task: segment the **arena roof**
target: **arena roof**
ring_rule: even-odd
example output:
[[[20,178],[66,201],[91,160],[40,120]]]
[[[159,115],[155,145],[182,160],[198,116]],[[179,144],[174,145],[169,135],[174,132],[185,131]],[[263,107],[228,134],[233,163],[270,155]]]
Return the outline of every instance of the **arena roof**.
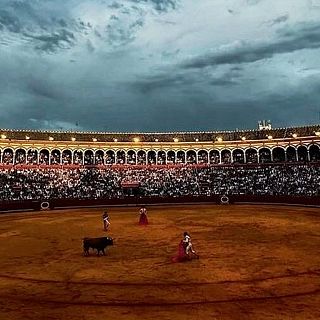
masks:
[[[72,131],[50,131],[19,129],[20,130],[4,129],[0,129],[0,138],[3,140],[14,140],[67,141],[108,142],[134,142],[138,143],[149,142],[185,142],[226,141],[249,140],[276,139],[294,138],[305,137],[320,136],[320,125],[312,125],[308,126],[279,128],[263,130],[244,130],[222,131],[185,132],[151,132],[147,133],[135,132],[94,132]]]

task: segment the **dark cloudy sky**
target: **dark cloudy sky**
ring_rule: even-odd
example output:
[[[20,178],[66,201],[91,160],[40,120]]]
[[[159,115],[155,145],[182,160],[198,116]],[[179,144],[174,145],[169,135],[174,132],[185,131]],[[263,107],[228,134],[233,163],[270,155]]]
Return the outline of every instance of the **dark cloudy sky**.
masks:
[[[320,0],[0,0],[0,128],[16,128],[111,131],[187,131],[255,128],[258,120],[264,119],[271,120],[274,126],[287,126],[319,123],[320,111]]]

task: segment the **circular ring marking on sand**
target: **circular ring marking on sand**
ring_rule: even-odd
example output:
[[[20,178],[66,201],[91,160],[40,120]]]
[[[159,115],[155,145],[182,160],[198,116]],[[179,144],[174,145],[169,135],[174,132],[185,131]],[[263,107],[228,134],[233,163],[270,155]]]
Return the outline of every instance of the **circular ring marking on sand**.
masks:
[[[40,206],[41,210],[49,210],[50,208],[50,203],[46,201],[42,201],[44,202],[41,202]]]
[[[229,204],[229,197],[228,197],[225,195],[223,195],[220,199],[221,204]]]

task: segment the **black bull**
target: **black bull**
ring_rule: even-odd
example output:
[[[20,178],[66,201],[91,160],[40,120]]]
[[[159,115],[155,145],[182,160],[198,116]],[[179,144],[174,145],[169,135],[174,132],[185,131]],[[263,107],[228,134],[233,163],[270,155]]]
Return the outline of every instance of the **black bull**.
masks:
[[[109,246],[113,245],[113,239],[109,237],[101,237],[97,238],[85,238],[83,239],[83,243],[84,255],[89,255],[89,250],[90,248],[95,249],[97,250],[97,254],[100,255],[100,251],[102,251],[103,255],[105,255],[105,249],[108,245]]]

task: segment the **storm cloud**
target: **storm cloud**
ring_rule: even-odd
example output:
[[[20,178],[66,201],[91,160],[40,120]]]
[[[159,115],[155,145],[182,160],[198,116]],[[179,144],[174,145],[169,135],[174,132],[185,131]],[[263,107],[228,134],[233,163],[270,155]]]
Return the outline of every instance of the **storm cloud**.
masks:
[[[308,0],[200,0],[76,0],[2,0],[0,6],[0,128],[13,128],[109,131],[195,131],[243,128],[254,128],[258,120],[270,119],[274,126],[287,126],[319,123],[320,99],[320,11]]]
[[[320,20],[319,22],[307,24],[300,24],[290,28],[287,27],[277,32],[278,37],[272,41],[260,42],[248,42],[248,41],[237,43],[233,46],[217,52],[194,58],[189,61],[182,63],[182,68],[203,68],[210,65],[213,66],[217,65],[250,63],[265,59],[269,59],[278,54],[290,53],[295,51],[309,49],[320,49]]]

